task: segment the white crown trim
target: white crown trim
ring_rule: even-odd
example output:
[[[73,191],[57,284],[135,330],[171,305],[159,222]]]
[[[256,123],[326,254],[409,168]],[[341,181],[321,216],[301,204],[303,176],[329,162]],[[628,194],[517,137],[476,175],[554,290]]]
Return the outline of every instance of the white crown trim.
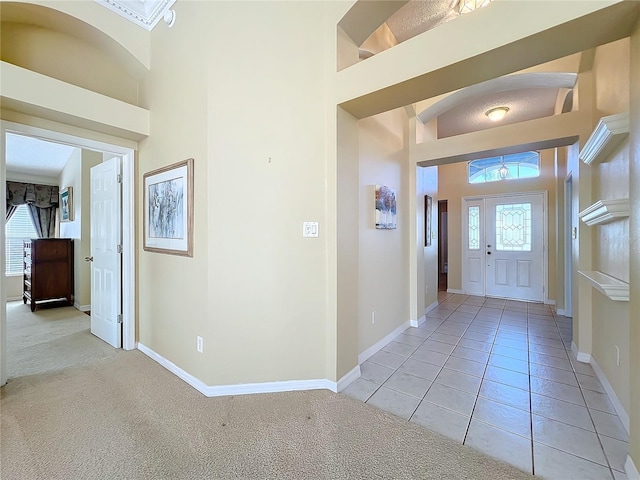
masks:
[[[136,24],[149,31],[153,29],[164,15],[169,10],[176,0],[147,0],[144,2],[135,2],[131,0],[95,0],[100,4]],[[144,13],[134,8],[135,4],[140,4],[144,5]],[[151,8],[146,7],[151,5]]]

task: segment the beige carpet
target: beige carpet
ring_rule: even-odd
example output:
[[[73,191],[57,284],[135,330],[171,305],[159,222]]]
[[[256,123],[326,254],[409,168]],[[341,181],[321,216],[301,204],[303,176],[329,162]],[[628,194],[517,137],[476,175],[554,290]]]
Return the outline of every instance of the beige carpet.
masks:
[[[297,392],[213,398],[206,398],[139,351],[115,353],[78,366],[10,379],[0,391],[1,434],[0,475],[2,479],[403,479],[525,479],[534,477],[439,435],[343,395],[324,391]],[[74,334],[53,338],[54,343],[64,337],[75,345]]]
[[[60,370],[71,367],[89,364],[121,354],[122,352],[95,338],[90,332],[90,317],[73,307],[41,308],[32,313],[29,307],[20,301],[7,303],[7,337],[8,369],[9,378],[19,377]]]

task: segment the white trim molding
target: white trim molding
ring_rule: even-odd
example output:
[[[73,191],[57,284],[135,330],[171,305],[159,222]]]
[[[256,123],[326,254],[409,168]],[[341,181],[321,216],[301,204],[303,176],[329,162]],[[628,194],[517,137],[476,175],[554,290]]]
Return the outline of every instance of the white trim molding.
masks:
[[[404,332],[407,328],[411,327],[411,321],[408,320],[396,328],[380,340],[373,345],[368,348],[358,355],[358,364],[360,365],[363,363],[380,350],[389,343],[397,336]]]
[[[614,390],[603,371],[595,360],[592,355],[590,363],[594,370],[597,377],[603,386],[611,401],[627,433],[629,434],[630,427],[630,423],[628,414],[621,403]]]
[[[359,365],[355,367],[341,378],[337,381],[337,388],[333,391],[340,392],[361,376],[361,370]]]
[[[23,297],[21,296],[17,296],[13,297],[8,297],[6,298],[6,302],[18,301],[23,299]]]
[[[577,345],[573,341],[571,344],[571,350],[576,360],[582,363],[590,363],[592,358],[590,354],[579,352]]]
[[[177,376],[191,386],[207,397],[253,394],[258,393],[273,393],[291,391],[325,389],[337,392],[337,383],[326,379],[297,380],[287,381],[256,383],[251,383],[230,385],[212,386],[207,385],[199,379],[185,371],[167,359],[151,349],[138,342],[137,348],[143,353]]]
[[[417,328],[426,322],[426,318],[424,314],[423,316],[416,320],[410,320],[410,326],[416,328]]]
[[[629,216],[629,198],[623,198],[621,199],[599,200],[579,213],[578,216],[583,222],[589,226],[597,225],[611,222],[619,218],[624,218]]]
[[[589,282],[592,286],[610,299],[616,301],[629,301],[629,284],[623,281],[610,276],[602,272],[596,271],[578,271],[582,278]]]
[[[464,294],[466,293],[462,290],[458,289],[454,289],[448,288],[447,291],[447,293],[458,294]]]
[[[627,476],[628,480],[640,480],[640,474],[634,463],[634,462],[630,455],[628,455],[627,458],[625,465],[625,472]]]
[[[560,316],[564,316],[565,314],[565,310],[563,309],[556,309],[556,314]]]
[[[74,308],[82,312],[86,312],[91,310],[91,305],[81,305],[76,302],[74,304]]]
[[[602,117],[580,152],[579,155],[580,160],[589,165],[596,164],[605,161],[608,157],[615,149],[627,136],[630,130],[629,113],[624,113]]]

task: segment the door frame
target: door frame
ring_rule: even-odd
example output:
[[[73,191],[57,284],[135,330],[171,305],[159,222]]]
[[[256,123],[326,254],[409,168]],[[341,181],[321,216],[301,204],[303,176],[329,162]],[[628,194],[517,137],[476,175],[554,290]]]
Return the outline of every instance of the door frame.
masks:
[[[572,256],[573,244],[573,179],[572,172],[569,172],[565,178],[564,187],[564,246],[564,308],[563,315],[567,317],[573,317],[572,309],[573,303],[573,260]]]
[[[548,277],[548,246],[549,242],[548,235],[548,191],[544,190],[534,191],[507,193],[465,196],[461,198],[461,238],[466,238],[465,228],[466,228],[465,206],[468,201],[481,200],[484,204],[486,199],[490,198],[513,197],[535,195],[542,195],[543,205],[543,248],[542,257],[543,269],[542,273],[543,287],[543,304],[554,304],[549,300]],[[464,278],[466,278],[466,266],[464,261],[461,261],[461,285],[463,293],[467,294],[465,287]],[[460,251],[462,260],[465,258],[464,253],[465,244],[462,242]],[[484,277],[484,294],[486,297],[486,271]]]
[[[5,139],[7,133],[14,133],[116,155],[121,156],[122,160],[122,210],[121,214],[123,255],[122,260],[122,275],[121,279],[123,326],[122,345],[124,350],[136,349],[135,326],[136,298],[135,293],[135,159],[134,149],[104,142],[8,121],[0,120],[0,172],[6,173],[6,144]],[[0,279],[0,366],[0,386],[4,385],[7,379],[6,295],[4,268],[4,254],[0,263],[1,272]],[[3,220],[0,236],[0,249],[5,250],[5,231]],[[6,198],[6,182],[0,182],[0,195],[2,199]]]

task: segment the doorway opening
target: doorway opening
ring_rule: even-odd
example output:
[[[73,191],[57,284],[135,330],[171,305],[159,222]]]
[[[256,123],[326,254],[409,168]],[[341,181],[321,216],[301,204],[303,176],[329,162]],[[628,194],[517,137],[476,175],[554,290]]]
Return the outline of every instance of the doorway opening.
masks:
[[[448,217],[447,212],[448,200],[439,200],[438,203],[438,291],[447,291],[448,285]]]
[[[77,147],[102,153],[106,156],[119,156],[122,160],[122,203],[121,216],[122,238],[122,272],[120,284],[122,291],[122,347],[126,350],[136,349],[135,335],[135,207],[134,188],[135,184],[134,171],[134,148],[104,142],[21,124],[5,121],[1,121],[0,126],[0,169],[5,179],[6,167],[6,134],[13,134],[36,138],[46,141]],[[6,308],[1,308],[0,313],[0,385],[5,385],[7,378],[7,325]],[[6,279],[4,272],[0,279],[0,301],[4,307],[6,303]],[[0,238],[0,249],[5,250],[4,222]],[[6,185],[4,181],[0,187],[0,195],[6,197]],[[0,268],[5,269],[3,257]],[[123,144],[132,143],[123,139]]]

